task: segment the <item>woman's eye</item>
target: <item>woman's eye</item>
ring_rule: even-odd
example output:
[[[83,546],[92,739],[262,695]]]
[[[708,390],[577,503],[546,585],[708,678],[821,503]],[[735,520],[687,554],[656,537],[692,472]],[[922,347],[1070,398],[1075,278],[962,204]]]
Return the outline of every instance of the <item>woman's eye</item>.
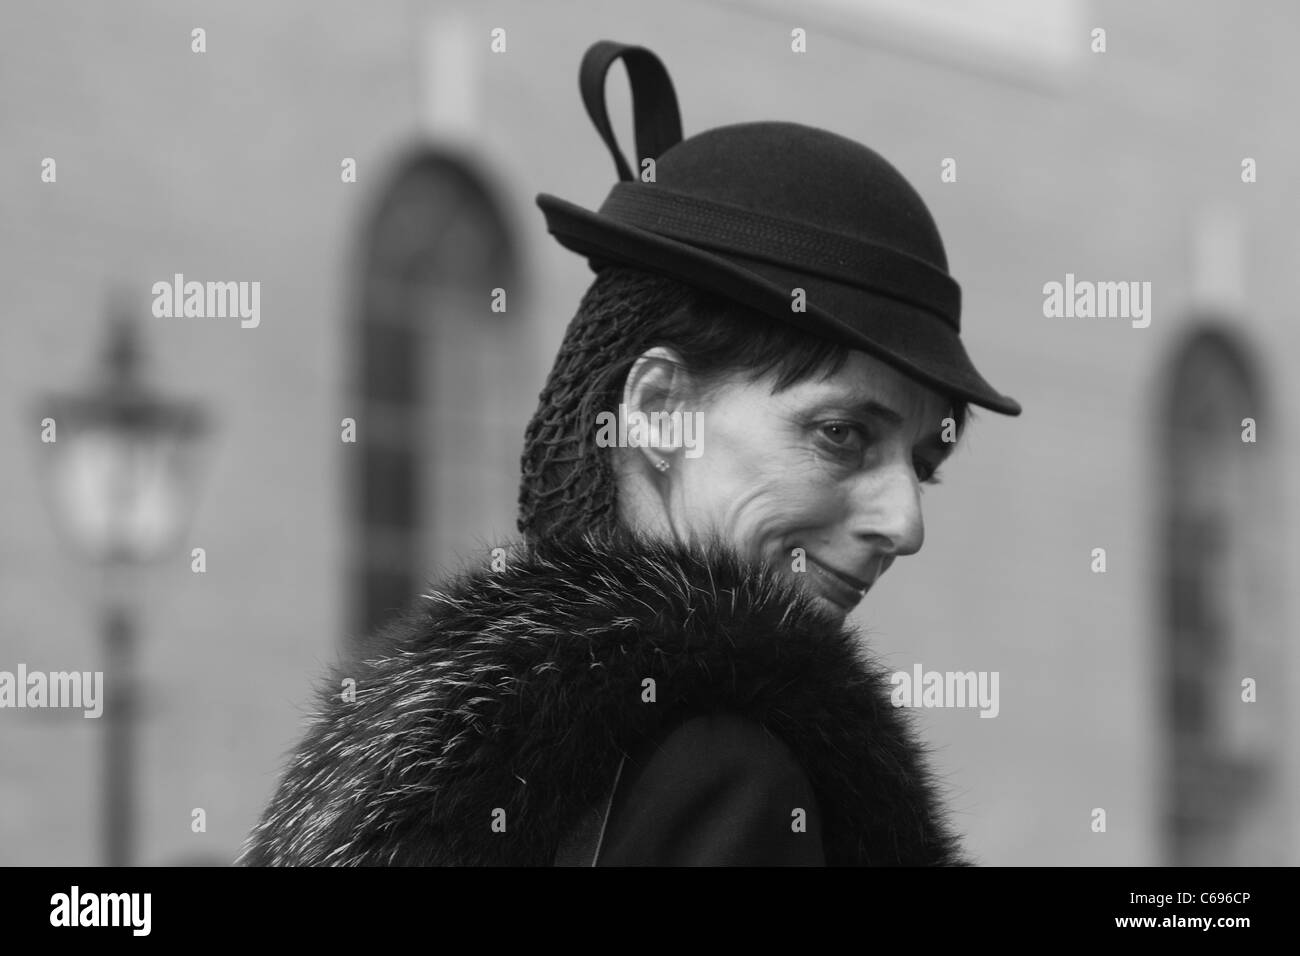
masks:
[[[843,456],[855,456],[860,454],[867,444],[867,435],[861,427],[849,422],[825,422],[818,428],[819,436],[832,453]]]
[[[823,426],[823,433],[833,442],[837,444],[846,444],[857,434],[855,430],[852,426],[842,423],[829,423]]]

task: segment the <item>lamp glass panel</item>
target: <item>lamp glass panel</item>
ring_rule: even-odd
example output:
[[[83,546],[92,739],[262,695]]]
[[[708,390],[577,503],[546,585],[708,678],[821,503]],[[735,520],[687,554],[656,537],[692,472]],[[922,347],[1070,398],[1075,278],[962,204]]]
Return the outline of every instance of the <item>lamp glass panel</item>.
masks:
[[[183,511],[183,493],[187,478],[180,441],[168,434],[135,434],[96,427],[60,441],[62,457],[54,476],[56,503],[74,544],[95,560],[153,561],[173,543]]]

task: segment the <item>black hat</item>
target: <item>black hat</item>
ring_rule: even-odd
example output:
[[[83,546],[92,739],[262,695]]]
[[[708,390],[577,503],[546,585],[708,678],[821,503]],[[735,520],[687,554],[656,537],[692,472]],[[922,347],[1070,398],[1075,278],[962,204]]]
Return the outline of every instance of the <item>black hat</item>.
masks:
[[[976,370],[959,339],[960,287],[948,273],[946,255],[936,225],[918,193],[894,167],[873,150],[828,131],[790,122],[753,122],[715,128],[683,140],[675,92],[662,62],[646,48],[602,41],[589,48],[580,68],[580,88],[586,108],[615,161],[620,179],[596,213],[545,193],[537,197],[551,233],[566,247],[587,257],[594,271],[615,263],[665,275],[720,295],[817,336],[868,353],[941,392],[1007,415],[1020,415],[1020,403],[994,389]],[[653,182],[634,177],[615,140],[605,104],[604,85],[611,64],[624,59],[632,88],[638,168],[654,160]],[[804,290],[803,311],[795,311],[795,288]]]

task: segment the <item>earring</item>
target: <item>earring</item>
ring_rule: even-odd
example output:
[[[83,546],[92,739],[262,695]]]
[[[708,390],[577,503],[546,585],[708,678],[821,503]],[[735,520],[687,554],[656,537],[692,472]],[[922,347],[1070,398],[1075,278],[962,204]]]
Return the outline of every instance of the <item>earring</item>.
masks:
[[[660,458],[655,462],[654,467],[664,474],[669,468],[670,464],[668,460],[663,458]]]

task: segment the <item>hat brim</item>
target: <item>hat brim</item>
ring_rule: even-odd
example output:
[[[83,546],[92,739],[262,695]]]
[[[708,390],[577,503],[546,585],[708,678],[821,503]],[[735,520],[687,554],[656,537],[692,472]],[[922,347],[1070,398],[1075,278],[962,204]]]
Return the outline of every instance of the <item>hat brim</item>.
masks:
[[[927,386],[980,407],[1014,417],[1022,412],[1021,404],[993,388],[975,368],[956,331],[937,315],[887,296],[764,261],[731,254],[724,255],[620,222],[546,193],[536,199],[545,216],[549,232],[565,247],[588,258],[594,269],[605,263],[629,266],[664,275],[717,294],[814,335],[868,353]],[[805,312],[792,311],[792,289],[805,289]],[[918,334],[918,323],[926,323],[923,334]]]

